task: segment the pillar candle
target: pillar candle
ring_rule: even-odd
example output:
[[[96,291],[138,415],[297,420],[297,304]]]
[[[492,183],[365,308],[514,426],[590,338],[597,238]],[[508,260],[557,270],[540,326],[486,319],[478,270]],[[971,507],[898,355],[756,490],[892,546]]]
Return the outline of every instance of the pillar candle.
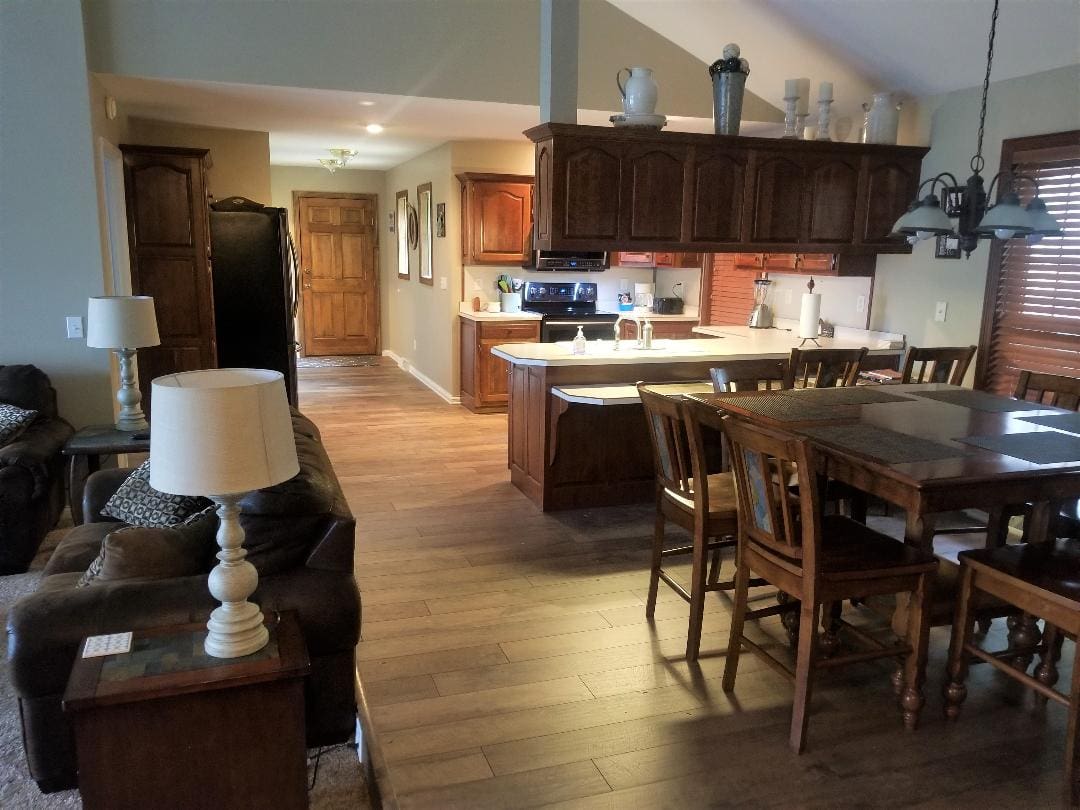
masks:
[[[816,338],[818,334],[818,324],[820,317],[821,293],[804,293],[802,296],[799,323],[798,337],[803,338]]]
[[[833,101],[833,82],[821,82],[819,89],[819,101]]]
[[[787,79],[785,82],[785,87],[784,98],[792,98],[798,96],[799,92],[798,84],[799,80],[797,79]]]
[[[817,127],[812,125],[808,125],[804,127],[803,138],[805,140],[815,140],[817,137]]]
[[[799,99],[797,107],[797,114],[802,115],[808,114],[809,102],[810,81],[809,78],[800,78],[797,81]]]

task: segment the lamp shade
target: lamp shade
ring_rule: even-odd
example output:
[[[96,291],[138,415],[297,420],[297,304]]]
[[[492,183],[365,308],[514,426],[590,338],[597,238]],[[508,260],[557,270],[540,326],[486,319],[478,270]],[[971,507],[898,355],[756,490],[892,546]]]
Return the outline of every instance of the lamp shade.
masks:
[[[1019,196],[1011,192],[1001,197],[998,203],[987,210],[981,221],[975,229],[976,233],[983,235],[994,235],[1000,238],[1010,238],[1017,235],[1023,235],[1033,231],[1034,217],[1020,205]]]
[[[893,232],[906,235],[918,234],[922,235],[950,234],[953,230],[952,223],[940,206],[940,201],[936,196],[931,194],[909,209],[897,220],[893,227]]]
[[[107,296],[103,297],[90,297],[88,306],[87,347],[119,349],[131,349],[160,345],[160,340],[157,325],[153,298],[149,296]]]
[[[167,494],[212,496],[245,493],[287,481],[299,472],[292,422],[282,373],[259,369],[213,369],[166,375],[152,381],[153,422],[151,429],[151,486]]]
[[[1036,197],[1026,206],[1026,210],[1033,219],[1033,233],[1042,236],[1061,236],[1063,232],[1062,225],[1049,213],[1045,204],[1040,197]]]

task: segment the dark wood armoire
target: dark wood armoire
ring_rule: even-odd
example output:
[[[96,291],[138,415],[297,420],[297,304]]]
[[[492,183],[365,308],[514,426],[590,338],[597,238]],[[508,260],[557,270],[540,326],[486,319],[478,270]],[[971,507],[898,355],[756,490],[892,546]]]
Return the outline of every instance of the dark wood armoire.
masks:
[[[138,350],[139,382],[143,397],[143,407],[149,415],[151,380],[166,373],[217,367],[206,176],[208,149],[122,145],[131,267],[132,294],[154,296],[161,346]]]

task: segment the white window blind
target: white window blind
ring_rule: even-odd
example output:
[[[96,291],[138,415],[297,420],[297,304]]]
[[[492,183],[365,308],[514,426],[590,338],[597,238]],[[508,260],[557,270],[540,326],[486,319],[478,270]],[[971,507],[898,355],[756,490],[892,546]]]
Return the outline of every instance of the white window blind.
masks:
[[[1065,226],[1061,237],[1045,237],[1035,242],[1022,239],[1009,240],[1001,247],[996,289],[989,290],[993,307],[989,341],[984,343],[987,353],[983,387],[997,393],[1012,394],[1021,369],[1080,377],[1080,138],[1072,145],[1018,150],[1011,157],[1010,166],[1014,172],[1034,177],[1039,184],[1041,197],[1046,204],[1048,212]],[[1017,188],[1025,205],[1033,195],[1029,184],[1021,182]]]

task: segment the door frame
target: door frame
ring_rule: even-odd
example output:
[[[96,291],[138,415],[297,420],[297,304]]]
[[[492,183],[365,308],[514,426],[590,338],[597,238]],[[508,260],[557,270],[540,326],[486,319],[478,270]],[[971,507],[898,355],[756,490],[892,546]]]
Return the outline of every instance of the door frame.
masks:
[[[380,356],[382,352],[381,309],[381,258],[379,238],[379,220],[378,193],[326,192],[293,190],[292,195],[292,214],[293,222],[298,239],[298,262],[302,262],[304,234],[301,219],[299,215],[300,201],[305,198],[344,199],[372,201],[374,208],[374,260],[375,264],[374,285],[376,344],[375,356]],[[307,340],[304,325],[303,284],[301,279],[299,291],[301,298],[298,302],[296,330],[301,339],[301,349],[299,356],[306,357]],[[297,271],[302,280],[302,268],[298,266]]]

